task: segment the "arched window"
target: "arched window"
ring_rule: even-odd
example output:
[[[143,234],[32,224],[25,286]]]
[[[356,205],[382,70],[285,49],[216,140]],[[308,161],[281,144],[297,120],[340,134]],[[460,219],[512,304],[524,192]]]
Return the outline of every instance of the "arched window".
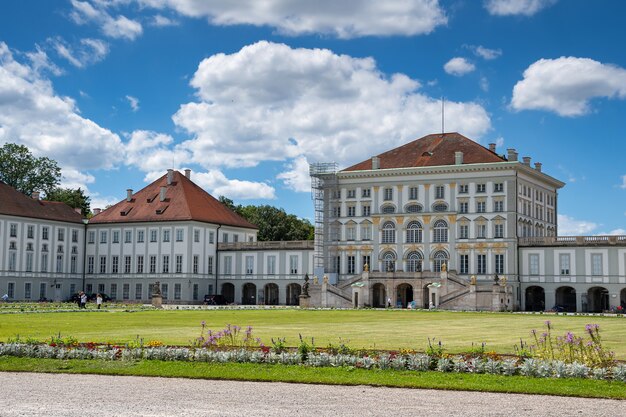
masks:
[[[407,206],[406,205],[405,211],[408,213],[418,213],[423,211],[423,209],[421,205],[417,204],[412,204]]]
[[[446,203],[437,203],[433,205],[433,211],[436,212],[444,212],[448,210],[448,207]]]
[[[384,253],[382,257],[383,263],[383,271],[387,272],[391,272],[395,271],[395,265],[396,257],[395,253],[394,253],[390,251]]]
[[[381,212],[384,214],[391,214],[395,213],[395,207],[392,205],[387,205],[382,207]]]
[[[387,222],[383,224],[382,231],[382,243],[395,243],[395,224],[392,222]]]
[[[448,241],[448,227],[447,223],[443,220],[438,220],[434,223],[433,232],[433,242],[438,243],[443,243]]]
[[[408,224],[406,231],[406,243],[422,243],[422,225],[417,221],[413,221]]]
[[[422,270],[422,265],[423,257],[421,253],[416,251],[409,253],[409,254],[407,258],[407,270],[410,272],[421,272]]]
[[[442,268],[442,266],[445,262],[447,266],[448,261],[448,256],[446,252],[444,251],[437,251],[433,256],[433,264],[434,272],[441,272]]]

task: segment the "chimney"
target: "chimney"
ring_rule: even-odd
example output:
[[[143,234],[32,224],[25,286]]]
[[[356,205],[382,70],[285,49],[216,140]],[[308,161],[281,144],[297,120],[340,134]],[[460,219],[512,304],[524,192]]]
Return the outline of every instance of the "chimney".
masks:
[[[455,154],[455,165],[459,165],[463,164],[463,152],[459,151],[456,151]]]
[[[93,214],[96,215],[97,215],[101,213],[101,209],[99,208],[94,208],[93,210]]]
[[[38,200],[40,199],[40,193],[39,191],[35,191],[31,193],[33,194],[31,195],[33,199]]]
[[[534,165],[536,170],[540,172],[542,171],[542,163],[538,162],[537,161]]]
[[[185,172],[185,176],[187,179],[191,179],[191,169],[185,169],[184,172]]]
[[[513,162],[519,161],[518,160],[518,154],[514,148],[510,148],[508,149],[507,150],[507,157],[508,161]]]
[[[132,201],[132,197],[133,191],[132,189],[127,189],[127,196],[126,200],[127,202],[131,202]]]
[[[372,168],[373,170],[380,169],[380,160],[379,158],[375,156],[376,157],[372,157]]]
[[[167,185],[171,185],[173,181],[173,178],[174,174],[173,169],[168,169],[167,172]]]
[[[80,207],[76,207],[75,209],[74,207],[74,211],[78,214],[82,214],[82,211]]]
[[[167,189],[165,186],[161,186],[160,191],[160,200],[161,202],[165,201],[166,197],[166,193]]]
[[[524,158],[523,156],[523,161],[524,165],[529,166],[530,166],[531,162],[531,157],[525,156]]]
[[[494,143],[489,143],[489,150],[494,153],[496,152],[496,144]]]

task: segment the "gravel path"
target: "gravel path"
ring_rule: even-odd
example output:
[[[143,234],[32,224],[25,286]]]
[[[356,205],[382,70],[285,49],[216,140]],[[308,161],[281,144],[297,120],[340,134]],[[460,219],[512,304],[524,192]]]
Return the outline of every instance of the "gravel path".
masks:
[[[333,416],[379,416],[383,415],[404,416],[522,416],[613,416],[626,414],[626,401],[506,394],[462,392],[408,389],[291,384],[134,377],[21,373],[0,373],[0,416],[176,416]]]

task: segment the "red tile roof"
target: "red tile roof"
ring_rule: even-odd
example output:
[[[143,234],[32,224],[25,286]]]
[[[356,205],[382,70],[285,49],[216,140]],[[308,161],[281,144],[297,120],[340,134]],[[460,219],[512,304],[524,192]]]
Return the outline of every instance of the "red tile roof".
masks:
[[[108,223],[153,222],[193,220],[203,222],[241,227],[254,229],[258,228],[225,206],[178,171],[173,171],[173,182],[167,186],[167,174],[161,177],[141,190],[132,195],[131,201],[123,200],[90,219],[89,224]],[[165,201],[160,201],[160,190],[162,186],[166,187]]]
[[[445,133],[428,135],[376,156],[380,159],[380,169],[421,167],[451,165],[455,165],[455,151],[463,151],[463,164],[505,162],[507,160],[486,148],[458,133]],[[371,158],[342,170],[345,171],[372,170],[372,163]]]
[[[71,207],[64,203],[40,200],[36,200],[21,193],[0,180],[0,214],[22,217],[76,223],[82,223],[82,215],[78,213]]]

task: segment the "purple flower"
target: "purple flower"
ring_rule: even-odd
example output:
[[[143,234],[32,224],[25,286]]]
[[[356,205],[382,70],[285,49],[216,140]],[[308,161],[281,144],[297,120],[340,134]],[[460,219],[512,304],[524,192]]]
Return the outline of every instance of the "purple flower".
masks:
[[[546,325],[548,329],[551,329],[551,321],[547,320],[544,324]]]
[[[574,341],[574,337],[573,333],[569,332],[567,332],[565,339],[566,343],[573,344]]]

